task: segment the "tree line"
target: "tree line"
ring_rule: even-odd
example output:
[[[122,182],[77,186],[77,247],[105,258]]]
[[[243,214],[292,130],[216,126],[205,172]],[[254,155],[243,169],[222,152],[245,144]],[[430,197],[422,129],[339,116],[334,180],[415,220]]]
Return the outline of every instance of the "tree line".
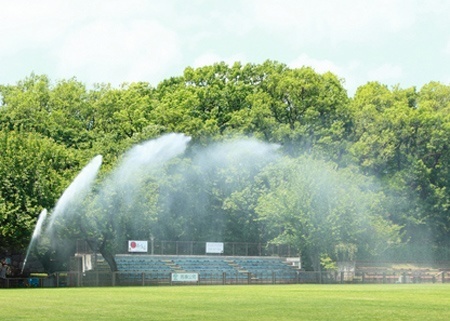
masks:
[[[104,83],[89,88],[75,78],[53,82],[47,76],[33,74],[16,84],[0,86],[0,250],[16,251],[26,249],[39,214],[44,208],[51,209],[66,188],[87,162],[99,153],[104,157],[100,176],[104,177],[116,167],[125,152],[135,145],[168,133],[182,133],[192,138],[187,153],[170,162],[157,174],[143,182],[148,192],[140,201],[143,213],[138,224],[129,214],[130,209],[121,208],[123,223],[120,232],[112,226],[105,226],[102,233],[90,233],[73,222],[69,238],[96,239],[97,244],[116,236],[150,238],[149,233],[161,240],[267,242],[293,245],[312,268],[318,269],[328,261],[380,258],[383,254],[390,258],[449,258],[447,249],[450,244],[449,188],[450,86],[432,81],[419,89],[390,87],[374,81],[360,86],[353,97],[349,97],[340,78],[329,72],[322,75],[307,67],[293,69],[279,62],[267,61],[261,64],[220,63],[195,69],[188,66],[182,75],[164,80],[155,87],[145,82],[125,84],[116,88]],[[207,170],[195,162],[197,152],[218,142],[238,140],[243,137],[266,144],[279,145],[278,156],[269,162],[252,161],[252,166],[232,163]],[[104,214],[86,204],[85,218]],[[124,242],[109,244],[110,254],[119,251]]]

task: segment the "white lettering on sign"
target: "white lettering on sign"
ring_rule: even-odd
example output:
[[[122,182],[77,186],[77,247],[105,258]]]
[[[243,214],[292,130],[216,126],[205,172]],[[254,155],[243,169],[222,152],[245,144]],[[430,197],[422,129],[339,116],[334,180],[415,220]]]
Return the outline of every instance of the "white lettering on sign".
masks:
[[[172,282],[198,282],[198,273],[173,273],[172,272],[171,277]]]

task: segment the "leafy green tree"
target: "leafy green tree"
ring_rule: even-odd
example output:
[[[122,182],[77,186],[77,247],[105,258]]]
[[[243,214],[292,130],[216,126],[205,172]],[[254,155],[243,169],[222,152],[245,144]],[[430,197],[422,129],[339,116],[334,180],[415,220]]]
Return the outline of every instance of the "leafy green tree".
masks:
[[[236,63],[231,66],[221,63],[195,69],[188,67],[184,72],[183,77],[173,78],[162,83],[156,90],[159,104],[155,111],[155,122],[162,124],[170,131],[179,131],[187,133],[195,138],[241,135],[250,135],[272,142],[282,143],[286,149],[297,155],[313,151],[337,160],[343,157],[346,148],[345,139],[349,132],[350,114],[348,108],[348,98],[339,78],[330,73],[320,75],[310,68],[289,69],[286,65],[271,61],[267,61],[260,65],[250,64],[243,65]]]
[[[265,186],[259,199],[256,211],[266,225],[273,243],[288,244],[297,249],[305,261],[310,263],[314,270],[320,270],[320,264],[322,256],[327,256],[336,260],[343,257],[354,260],[358,257],[354,255],[357,251],[360,258],[369,255],[378,255],[392,244],[398,242],[398,235],[399,227],[390,223],[388,214],[383,208],[383,194],[372,190],[370,183],[366,178],[347,170],[337,170],[334,164],[321,161],[316,161],[310,158],[301,157],[297,159],[285,159],[281,162],[267,168],[259,177]]]
[[[410,165],[410,158],[411,148],[414,144],[416,127],[414,121],[416,110],[412,105],[415,100],[410,98],[416,96],[414,89],[401,90],[396,88],[391,92],[387,87],[377,83],[371,83],[359,88],[352,102],[353,122],[353,137],[354,143],[349,150],[355,156],[362,167],[369,173],[380,176],[401,171]]]
[[[434,240],[441,250],[450,244],[450,239],[449,235],[450,229],[449,212],[450,196],[449,192],[450,188],[449,183],[450,174],[449,170],[450,154],[449,148],[450,144],[450,118],[449,114],[450,108],[450,86],[446,86],[435,82],[431,82],[423,87],[420,91],[417,103],[418,114],[416,119],[417,125],[417,142],[415,148],[413,169],[415,170],[415,175],[411,185],[424,203],[423,214],[429,225],[434,236]]]
[[[150,233],[161,239],[186,240],[192,235],[199,240],[208,240],[219,235],[229,241],[244,240],[254,242],[269,240],[297,246],[317,269],[320,265],[320,257],[335,260],[345,257],[371,255],[390,240],[394,243],[400,225],[403,240],[418,248],[426,235],[428,244],[441,254],[450,243],[449,129],[450,87],[436,82],[428,83],[420,89],[393,87],[371,82],[359,87],[354,97],[349,99],[338,76],[331,73],[320,74],[307,67],[293,69],[282,63],[268,60],[260,64],[220,63],[199,68],[187,67],[182,75],[164,80],[155,88],[144,82],[127,84],[114,88],[108,84],[101,84],[89,90],[75,78],[52,82],[44,75],[33,74],[14,85],[0,85],[0,148],[0,206],[2,243],[9,247],[25,247],[37,216],[43,208],[51,209],[64,189],[88,159],[98,154],[103,155],[102,176],[112,172],[124,152],[133,145],[168,132],[179,132],[193,137],[193,147],[183,159],[174,160],[157,174],[143,178],[139,185],[148,193],[141,193],[132,206],[127,203],[128,196],[117,190],[102,192],[109,205],[104,209],[98,205],[99,195],[87,200],[77,224],[85,230],[84,235],[99,248],[110,244],[109,255],[124,246],[123,240],[134,235],[145,237]],[[278,144],[292,159],[269,166],[259,173],[268,164],[252,158],[254,167],[245,167],[241,157],[226,163],[221,162],[235,154],[223,155],[213,165],[199,162],[200,147],[229,138],[243,136]],[[374,191],[359,171],[377,180],[380,191]],[[136,220],[133,211],[144,213],[142,221]],[[324,160],[315,164],[305,154]],[[112,221],[112,213],[120,218],[120,224]],[[78,231],[70,231],[73,237],[81,237]],[[116,232],[117,243],[110,243]],[[393,222],[391,229],[386,222]]]
[[[154,107],[153,89],[148,83],[134,83],[132,84],[125,84],[118,88],[113,88],[108,84],[103,84],[99,85],[89,93],[89,103],[93,118],[93,136],[92,149],[97,154],[101,154],[104,158],[104,163],[108,166],[117,162],[121,154],[133,145],[141,141],[158,136],[164,132],[162,125],[153,122],[151,115]]]
[[[159,220],[170,239],[189,241],[199,241],[260,242],[259,230],[254,211],[254,205],[242,204],[242,195],[252,183],[262,167],[276,157],[275,147],[252,140],[231,139],[204,147],[200,145],[194,145],[185,159],[168,167],[167,176],[160,186],[161,211]]]
[[[0,131],[0,150],[4,151],[0,155],[0,210],[0,227],[1,243],[3,247],[13,249],[25,248],[28,243],[38,216],[43,208],[52,208],[57,198],[68,184],[67,183],[74,171],[78,169],[79,161],[76,154],[56,144],[51,140],[35,133],[31,133]]]
[[[377,176],[383,181],[386,194],[390,196],[390,206],[394,221],[404,226],[405,239],[419,245],[428,243],[429,247],[439,239],[438,243],[445,244],[448,233],[448,223],[446,223],[448,198],[447,174],[448,154],[448,87],[437,83],[426,84],[418,93],[414,88],[402,89],[395,87],[391,90],[378,83],[370,83],[359,88],[352,103],[353,120],[354,128],[352,138],[354,142],[349,151],[355,157],[366,173]]]
[[[93,134],[92,130],[95,124],[94,112],[90,106],[89,95],[84,85],[74,79],[65,81],[65,80],[59,82],[53,87],[49,89],[49,99],[47,104],[48,108],[48,122],[47,135],[52,138],[57,142],[68,147],[77,149],[86,150],[92,148]]]
[[[1,129],[29,131],[35,131],[46,135],[49,126],[48,117],[49,112],[48,103],[50,92],[50,82],[48,77],[32,74],[24,80],[17,83],[17,85],[0,85],[0,94],[2,98],[2,104],[0,116],[0,123]]]
[[[278,74],[270,73],[260,87],[271,96],[270,111],[279,126],[271,133],[276,140],[286,146],[286,150],[293,155],[298,155],[304,153],[311,153],[315,151],[326,150],[328,155],[332,155],[329,150],[334,141],[342,140],[348,120],[347,103],[348,99],[339,79],[330,73],[322,75],[316,73],[313,69],[304,67],[299,69],[285,69]]]

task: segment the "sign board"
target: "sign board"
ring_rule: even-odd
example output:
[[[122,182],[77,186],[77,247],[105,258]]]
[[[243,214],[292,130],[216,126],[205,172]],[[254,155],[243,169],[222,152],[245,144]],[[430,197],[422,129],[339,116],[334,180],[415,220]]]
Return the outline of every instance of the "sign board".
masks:
[[[148,252],[148,241],[139,241],[132,240],[128,241],[128,252],[139,252],[144,253]]]
[[[171,281],[174,282],[198,282],[198,273],[172,273],[171,276]]]
[[[224,243],[220,242],[207,242],[206,245],[206,253],[209,254],[222,254],[224,251]]]
[[[301,259],[300,257],[292,257],[290,258],[286,258],[286,262],[293,266],[298,267],[300,269],[302,268]]]

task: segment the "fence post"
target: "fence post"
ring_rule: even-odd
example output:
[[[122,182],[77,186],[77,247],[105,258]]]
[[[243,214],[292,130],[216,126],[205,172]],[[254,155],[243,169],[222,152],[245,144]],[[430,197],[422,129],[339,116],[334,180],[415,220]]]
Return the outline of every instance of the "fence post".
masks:
[[[365,272],[362,272],[362,276],[361,281],[364,285],[365,283]]]
[[[112,274],[112,279],[111,277],[112,281],[112,286],[114,287],[116,284],[116,273],[118,272],[113,271],[115,272],[111,272]]]
[[[386,272],[383,272],[383,284],[387,283],[386,282]]]
[[[442,283],[445,283],[445,271],[442,271],[441,278],[442,276]]]
[[[340,283],[343,284],[344,282],[344,271],[341,271],[340,274]]]

